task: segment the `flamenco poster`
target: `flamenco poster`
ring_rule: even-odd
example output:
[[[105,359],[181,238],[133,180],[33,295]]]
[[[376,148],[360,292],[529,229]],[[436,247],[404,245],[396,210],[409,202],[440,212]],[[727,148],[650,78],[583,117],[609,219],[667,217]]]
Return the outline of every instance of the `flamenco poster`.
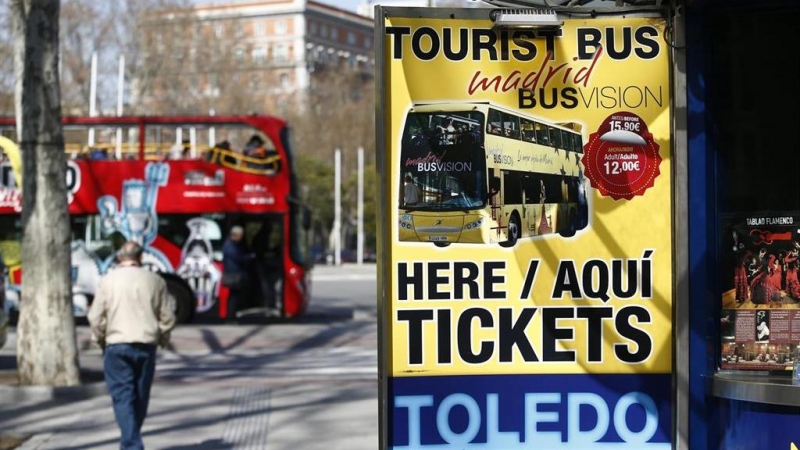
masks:
[[[800,219],[800,211],[767,213],[723,217],[722,221],[720,257],[721,316],[721,368],[769,371],[791,370],[794,347],[800,345]]]

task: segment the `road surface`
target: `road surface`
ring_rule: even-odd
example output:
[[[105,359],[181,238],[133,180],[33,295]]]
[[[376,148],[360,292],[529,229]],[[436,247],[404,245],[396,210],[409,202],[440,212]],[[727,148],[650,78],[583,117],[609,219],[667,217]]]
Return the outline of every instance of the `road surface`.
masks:
[[[174,331],[171,349],[160,352],[148,418],[143,429],[147,449],[226,449],[311,450],[315,449],[374,450],[378,443],[376,288],[375,265],[314,268],[313,301],[306,317],[296,321],[261,325],[192,325],[179,327]],[[34,397],[24,401],[0,402],[0,428],[3,432],[30,437],[20,449],[116,449],[118,435],[110,400],[105,394],[79,401],[37,401]],[[100,350],[88,346],[89,334],[86,327],[78,327],[82,367],[101,368]],[[9,343],[0,353],[0,358],[14,357],[13,334]]]

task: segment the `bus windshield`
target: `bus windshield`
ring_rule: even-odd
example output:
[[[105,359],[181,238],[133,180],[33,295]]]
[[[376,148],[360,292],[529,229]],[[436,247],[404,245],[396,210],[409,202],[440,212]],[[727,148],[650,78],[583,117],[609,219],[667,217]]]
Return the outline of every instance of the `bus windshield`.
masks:
[[[402,180],[400,207],[407,210],[455,211],[481,209],[486,205],[486,166],[482,132],[485,119],[483,113],[476,111],[455,112],[411,113],[408,115],[401,145],[401,160]]]

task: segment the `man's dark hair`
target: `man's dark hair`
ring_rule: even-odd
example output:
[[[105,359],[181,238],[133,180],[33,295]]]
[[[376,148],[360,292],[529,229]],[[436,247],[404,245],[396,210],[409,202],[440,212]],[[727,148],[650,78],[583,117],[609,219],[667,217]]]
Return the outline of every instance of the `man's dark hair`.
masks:
[[[262,145],[264,144],[264,140],[258,135],[253,134],[248,143],[248,145]]]
[[[125,261],[140,261],[143,253],[143,247],[136,242],[132,241],[126,241],[121,247],[117,253],[117,257],[120,262]]]

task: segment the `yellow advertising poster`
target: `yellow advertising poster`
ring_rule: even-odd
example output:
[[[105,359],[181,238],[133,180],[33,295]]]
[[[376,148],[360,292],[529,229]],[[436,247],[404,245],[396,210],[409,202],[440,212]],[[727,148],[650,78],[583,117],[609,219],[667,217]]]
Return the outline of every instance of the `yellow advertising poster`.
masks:
[[[389,216],[387,278],[391,287],[387,307],[387,371],[395,431],[390,440],[394,448],[425,448],[427,432],[431,443],[481,444],[454,448],[498,448],[491,433],[459,434],[444,419],[455,403],[502,427],[523,430],[526,420],[504,420],[492,398],[506,399],[567,398],[575,392],[592,392],[608,406],[597,408],[598,418],[620,413],[612,408],[639,402],[646,414],[640,427],[600,434],[592,442],[638,443],[625,449],[668,445],[672,347],[672,238],[669,46],[665,39],[664,18],[565,19],[560,29],[496,29],[486,13],[479,19],[385,16],[381,65],[385,90],[385,207]],[[535,430],[528,430],[510,440],[524,445]],[[437,424],[426,426],[425,413]],[[549,385],[546,392],[531,387]]]

